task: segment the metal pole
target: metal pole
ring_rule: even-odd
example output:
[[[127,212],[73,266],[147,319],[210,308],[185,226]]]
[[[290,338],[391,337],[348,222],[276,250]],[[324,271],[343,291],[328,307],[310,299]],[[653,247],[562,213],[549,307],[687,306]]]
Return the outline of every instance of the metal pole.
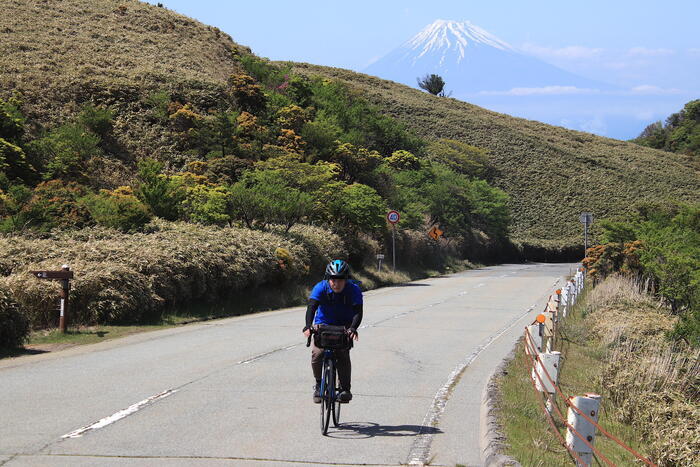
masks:
[[[587,247],[587,238],[588,222],[588,218],[586,217],[584,224],[584,258],[586,257]]]
[[[67,331],[68,320],[69,300],[70,284],[69,279],[62,279],[62,284],[60,304],[60,309],[59,326],[61,333],[65,334]],[[65,271],[69,271],[70,269],[66,264],[61,269]]]
[[[393,269],[394,274],[396,270],[396,266],[395,237],[395,223],[392,227],[392,249]]]

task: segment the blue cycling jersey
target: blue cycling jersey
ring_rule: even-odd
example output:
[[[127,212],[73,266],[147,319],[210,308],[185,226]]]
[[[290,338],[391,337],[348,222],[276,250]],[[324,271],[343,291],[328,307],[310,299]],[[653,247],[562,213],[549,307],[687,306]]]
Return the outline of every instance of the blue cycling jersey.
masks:
[[[339,325],[350,325],[355,314],[353,307],[355,305],[361,305],[363,302],[362,292],[359,286],[348,280],[342,292],[338,293],[333,292],[327,280],[323,280],[315,285],[311,293],[309,298],[318,301],[319,305],[314,320],[314,324]]]

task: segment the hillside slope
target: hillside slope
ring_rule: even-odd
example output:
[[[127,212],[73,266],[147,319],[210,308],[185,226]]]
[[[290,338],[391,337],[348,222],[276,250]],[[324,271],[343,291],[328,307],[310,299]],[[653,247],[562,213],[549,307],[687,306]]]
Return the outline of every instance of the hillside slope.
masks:
[[[0,98],[6,99],[18,92],[22,95],[24,114],[38,126],[29,130],[35,135],[64,122],[89,101],[114,109],[114,142],[92,175],[96,186],[112,188],[129,182],[135,172],[135,160],[153,156],[177,170],[198,157],[181,149],[167,134],[167,122],[158,121],[149,102],[154,93],[165,89],[173,101],[188,102],[201,109],[213,109],[223,94],[228,76],[241,70],[239,57],[250,52],[219,30],[165,9],[133,0],[64,0],[58,1],[0,0],[4,14],[0,16],[0,41],[4,53],[0,55]],[[425,139],[451,138],[488,149],[495,171],[492,182],[510,194],[513,218],[512,231],[515,239],[558,245],[580,243],[578,213],[591,210],[597,218],[621,216],[630,206],[640,200],[676,199],[697,201],[700,184],[698,173],[684,165],[677,155],[491,112],[455,99],[437,98],[399,84],[348,71],[304,64],[291,64],[298,73],[331,77],[347,83],[368,100],[380,106],[388,114],[398,117]]]
[[[640,147],[635,144],[593,135],[500,114],[454,99],[436,97],[397,83],[341,69],[294,63],[295,71],[309,75],[320,75],[346,82],[391,115],[403,121],[418,134],[426,139],[449,138],[488,149],[496,172],[493,182],[510,195],[513,218],[512,232],[516,239],[537,242],[550,240],[560,243],[581,243],[581,227],[578,218],[582,211],[592,212],[596,218],[616,218],[622,216],[633,205],[641,201],[677,200],[698,202],[700,190],[700,176],[677,154]]]

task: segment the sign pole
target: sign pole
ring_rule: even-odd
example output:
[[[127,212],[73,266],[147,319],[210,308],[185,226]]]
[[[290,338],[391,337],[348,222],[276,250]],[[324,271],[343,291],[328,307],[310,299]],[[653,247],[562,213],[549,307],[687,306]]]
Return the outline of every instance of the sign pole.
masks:
[[[396,260],[395,239],[396,223],[398,223],[400,219],[400,215],[398,211],[392,210],[387,213],[387,221],[392,224],[392,250],[393,268],[393,272],[397,271],[396,270]]]
[[[393,271],[395,274],[396,268],[396,261],[395,240],[395,231],[396,229],[395,224],[392,227],[392,247],[393,267]]]
[[[593,223],[593,217],[591,213],[587,212],[582,212],[579,218],[581,222],[584,226],[584,258],[586,257],[586,253],[588,248],[588,238],[587,240],[588,233],[588,229],[589,225]]]
[[[68,278],[62,280],[61,300],[60,311],[59,325],[61,333],[65,334],[67,331],[68,319],[69,303],[70,283]],[[63,265],[62,270],[68,272],[70,269],[68,265]]]

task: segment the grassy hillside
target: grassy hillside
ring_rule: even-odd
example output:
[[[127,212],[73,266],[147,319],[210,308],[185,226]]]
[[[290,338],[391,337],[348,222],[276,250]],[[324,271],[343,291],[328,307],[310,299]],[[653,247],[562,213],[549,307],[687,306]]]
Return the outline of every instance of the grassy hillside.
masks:
[[[296,71],[307,74],[318,74],[346,82],[391,115],[397,117],[423,137],[456,139],[488,150],[496,172],[492,181],[511,196],[512,232],[515,239],[530,241],[552,240],[558,243],[581,242],[581,225],[578,218],[581,211],[590,211],[597,218],[615,218],[625,215],[630,206],[640,201],[678,200],[699,201],[700,178],[683,157],[675,154],[641,147],[635,144],[593,135],[500,114],[454,99],[436,97],[400,84],[340,69],[304,64],[294,64]]]
[[[114,111],[113,133],[103,141],[104,154],[87,162],[91,186],[110,189],[134,183],[136,161],[153,156],[175,172],[204,157],[188,148],[181,134],[174,134],[167,115],[159,117],[158,93],[166,92],[170,103],[188,103],[202,114],[213,111],[226,92],[227,77],[242,70],[240,57],[249,54],[249,50],[236,44],[228,35],[169,10],[133,0],[71,0],[53,1],[1,0],[0,35],[4,51],[0,56],[0,98],[7,99],[19,91],[32,136],[40,136],[78,113],[85,103],[103,104]],[[331,77],[347,83],[389,115],[399,118],[424,139],[449,138],[488,149],[492,169],[489,181],[509,193],[512,219],[511,231],[515,239],[556,246],[580,242],[579,212],[592,211],[597,218],[622,216],[635,201],[664,199],[697,200],[700,184],[698,173],[687,167],[677,155],[491,112],[451,98],[438,98],[401,85],[344,70],[292,63],[297,72]]]

